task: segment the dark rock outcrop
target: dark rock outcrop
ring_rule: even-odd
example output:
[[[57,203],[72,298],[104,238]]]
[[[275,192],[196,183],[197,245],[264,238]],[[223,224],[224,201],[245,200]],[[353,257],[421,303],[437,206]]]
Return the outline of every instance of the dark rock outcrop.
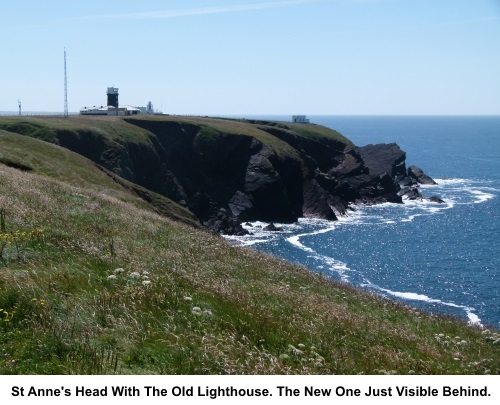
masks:
[[[387,144],[369,145],[359,148],[363,161],[368,168],[371,176],[380,176],[381,184],[384,177],[385,189],[390,193],[382,196],[388,201],[393,202],[397,202],[397,200],[391,200],[390,192],[396,192],[397,196],[402,199],[413,200],[420,200],[423,198],[418,188],[420,184],[431,185],[437,184],[432,178],[427,175],[418,167],[413,165],[406,169],[406,154],[401,150],[397,144]]]
[[[445,201],[439,197],[437,196],[431,196],[429,199],[429,201],[441,204],[445,203]]]
[[[213,128],[174,122],[165,123],[135,119],[128,121],[155,134],[159,166],[153,181],[150,176],[147,186],[182,204],[194,213],[206,227],[215,232],[241,235],[248,232],[240,226],[242,222],[258,220],[269,222],[291,223],[302,217],[313,217],[334,220],[347,213],[350,204],[375,204],[385,202],[402,203],[404,199],[421,199],[418,183],[431,184],[432,180],[416,167],[406,170],[406,155],[397,144],[381,144],[356,147],[350,143],[324,137],[303,136],[285,125],[262,122],[257,123],[258,129],[275,138],[279,145],[264,143],[259,138],[219,132]],[[271,231],[281,230],[270,224],[266,230]],[[279,148],[288,151],[280,153]]]
[[[423,172],[419,167],[413,165],[408,168],[408,176],[413,179],[415,179],[418,183],[422,184],[431,185],[435,185],[437,184],[434,180],[424,173]]]
[[[264,227],[263,229],[264,231],[273,232],[282,232],[284,228],[278,227],[273,223],[270,223],[270,224]]]
[[[360,155],[364,163],[369,169],[370,174],[372,177],[381,176],[386,174],[393,178],[397,179],[399,176],[406,177],[406,168],[405,163],[406,155],[397,144],[393,143],[389,144],[372,144],[359,148]]]

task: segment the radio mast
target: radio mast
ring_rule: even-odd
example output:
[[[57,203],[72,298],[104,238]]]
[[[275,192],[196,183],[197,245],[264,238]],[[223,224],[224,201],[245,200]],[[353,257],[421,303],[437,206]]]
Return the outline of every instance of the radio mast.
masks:
[[[23,115],[21,113],[21,100],[18,99],[19,114],[19,116]]]
[[[68,117],[68,109],[67,90],[67,78],[66,51],[64,47],[64,117]]]

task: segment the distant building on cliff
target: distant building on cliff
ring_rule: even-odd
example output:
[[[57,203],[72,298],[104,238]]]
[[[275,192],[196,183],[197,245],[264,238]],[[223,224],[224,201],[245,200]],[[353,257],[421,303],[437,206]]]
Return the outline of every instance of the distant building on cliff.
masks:
[[[151,115],[155,114],[155,112],[153,108],[153,105],[151,101],[149,101],[146,107],[136,107],[140,110],[141,114],[147,114]]]
[[[307,119],[305,115],[293,115],[292,118],[292,122],[297,123],[308,123],[310,122],[309,119]]]
[[[119,97],[118,88],[112,87],[108,87],[107,92],[107,106],[113,107],[115,108],[119,108],[118,95]]]
[[[97,115],[120,116],[126,116],[140,114],[155,114],[152,103],[149,101],[147,107],[136,107],[128,105],[122,106],[119,105],[118,97],[119,95],[118,88],[112,87],[107,87],[107,105],[105,106],[82,107],[80,110],[80,115]]]

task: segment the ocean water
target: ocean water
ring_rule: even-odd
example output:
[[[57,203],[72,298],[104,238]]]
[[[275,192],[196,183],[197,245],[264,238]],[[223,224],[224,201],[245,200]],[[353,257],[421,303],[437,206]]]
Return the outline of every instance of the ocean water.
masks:
[[[279,233],[262,232],[263,223],[254,223],[246,228],[254,234],[241,237],[227,237],[236,243],[248,246],[306,266],[311,270],[428,311],[452,315],[473,323],[500,327],[500,117],[433,117],[310,116],[311,121],[337,130],[360,146],[372,143],[397,142],[407,154],[407,165],[415,164],[436,180],[438,185],[421,187],[422,194],[427,197],[437,195],[445,200],[445,204],[409,201],[404,204],[385,204],[374,206],[355,206],[355,211],[335,222],[322,220],[302,219],[296,224],[280,224],[285,230]],[[261,117],[288,120],[290,117]]]

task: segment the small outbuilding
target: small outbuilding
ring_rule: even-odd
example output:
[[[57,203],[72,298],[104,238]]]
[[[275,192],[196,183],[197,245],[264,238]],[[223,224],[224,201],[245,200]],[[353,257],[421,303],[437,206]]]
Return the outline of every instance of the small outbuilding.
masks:
[[[292,118],[292,122],[297,123],[309,123],[309,119],[307,119],[305,115],[293,115]]]

